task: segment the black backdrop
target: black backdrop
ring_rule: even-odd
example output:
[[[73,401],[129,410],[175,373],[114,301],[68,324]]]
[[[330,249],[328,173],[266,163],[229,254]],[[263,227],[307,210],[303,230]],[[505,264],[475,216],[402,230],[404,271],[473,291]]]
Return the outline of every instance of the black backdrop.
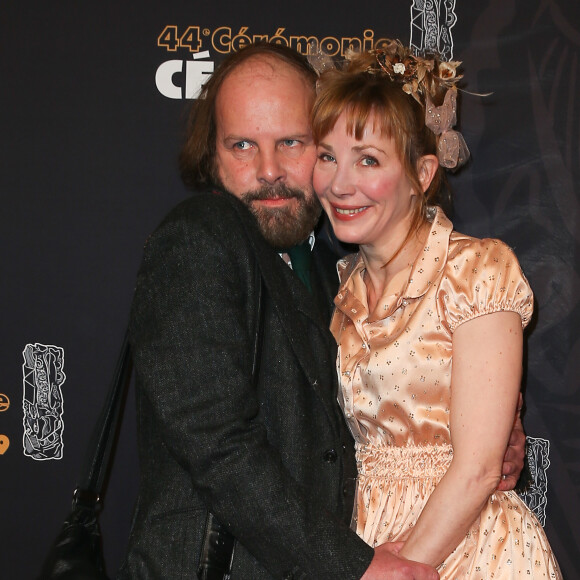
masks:
[[[255,0],[242,3],[176,1],[144,2],[5,1],[0,4],[0,93],[1,291],[0,476],[0,578],[34,578],[50,541],[69,507],[72,489],[120,347],[144,240],[169,208],[187,195],[177,176],[176,160],[187,102],[181,88],[192,88],[207,70],[246,38],[261,35],[289,40],[291,36],[314,36],[329,48],[338,47],[344,38],[359,38],[370,44],[387,35],[411,41],[411,16],[428,11],[453,25],[445,45],[464,65],[469,90],[494,93],[489,98],[463,96],[462,128],[474,160],[451,181],[456,194],[454,221],[456,228],[474,235],[501,237],[515,249],[535,292],[538,308],[527,341],[525,427],[532,440],[531,468],[536,482],[526,498],[545,521],[545,527],[568,580],[579,578],[580,512],[579,363],[579,160],[580,111],[579,92],[580,3],[574,0],[393,1],[315,3],[298,1],[278,7]],[[35,391],[23,383],[23,350],[58,346],[54,360],[64,359],[65,381],[55,384],[62,394],[64,432],[54,432],[60,459],[32,458],[38,450],[23,447],[23,436],[37,420],[23,406]],[[129,404],[102,518],[109,572],[117,568],[125,545],[137,483],[134,410]],[[419,19],[412,41],[421,42]],[[184,65],[204,51],[210,54]]]

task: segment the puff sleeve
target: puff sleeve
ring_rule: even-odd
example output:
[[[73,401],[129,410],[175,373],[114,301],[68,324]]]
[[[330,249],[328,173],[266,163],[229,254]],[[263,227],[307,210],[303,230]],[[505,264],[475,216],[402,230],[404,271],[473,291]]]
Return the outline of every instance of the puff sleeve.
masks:
[[[523,329],[529,322],[533,312],[533,293],[529,284],[512,249],[500,240],[494,239],[478,239],[466,237],[455,242],[450,249],[449,257],[437,296],[437,302],[442,322],[447,328],[448,332],[453,333],[460,324],[479,316],[500,311],[513,311],[520,315]]]

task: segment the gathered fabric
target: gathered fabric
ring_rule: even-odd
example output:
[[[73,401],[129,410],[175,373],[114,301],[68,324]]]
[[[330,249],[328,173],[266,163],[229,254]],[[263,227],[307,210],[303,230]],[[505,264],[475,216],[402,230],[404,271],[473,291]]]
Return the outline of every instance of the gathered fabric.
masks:
[[[406,540],[431,494],[451,463],[453,453],[451,445],[398,447],[379,444],[357,445],[357,463],[359,467],[359,476],[355,515],[352,523],[359,536],[371,545]],[[497,492],[491,495],[483,511],[473,524],[463,540],[438,568],[442,580],[484,579],[493,578],[507,579],[523,577],[561,579],[559,569],[540,523],[534,515],[514,492]]]

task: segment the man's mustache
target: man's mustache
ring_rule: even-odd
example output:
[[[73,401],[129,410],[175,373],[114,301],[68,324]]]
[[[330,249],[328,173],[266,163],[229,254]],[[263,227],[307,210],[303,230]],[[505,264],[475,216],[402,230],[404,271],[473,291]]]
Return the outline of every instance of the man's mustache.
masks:
[[[290,188],[281,184],[280,186],[266,186],[254,191],[246,192],[243,196],[243,198],[246,203],[254,201],[277,199],[283,198],[286,199],[294,198],[300,200],[304,200],[305,198],[304,194],[301,190]]]

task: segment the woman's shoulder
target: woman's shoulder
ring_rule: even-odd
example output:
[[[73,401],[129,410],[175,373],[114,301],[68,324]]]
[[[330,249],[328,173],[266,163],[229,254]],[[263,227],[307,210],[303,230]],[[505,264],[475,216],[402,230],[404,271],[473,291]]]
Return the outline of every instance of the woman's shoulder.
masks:
[[[464,260],[468,259],[480,261],[481,260],[492,260],[495,264],[502,260],[518,261],[514,251],[508,244],[497,238],[479,238],[458,232],[453,230],[450,236],[448,259],[452,264],[454,260]]]
[[[512,310],[520,313],[524,325],[528,324],[533,308],[533,293],[513,249],[503,241],[493,238],[478,238],[453,231],[450,236],[448,259],[439,290],[439,299],[444,299],[448,313],[453,320],[451,328],[461,322],[478,315],[497,311]]]

